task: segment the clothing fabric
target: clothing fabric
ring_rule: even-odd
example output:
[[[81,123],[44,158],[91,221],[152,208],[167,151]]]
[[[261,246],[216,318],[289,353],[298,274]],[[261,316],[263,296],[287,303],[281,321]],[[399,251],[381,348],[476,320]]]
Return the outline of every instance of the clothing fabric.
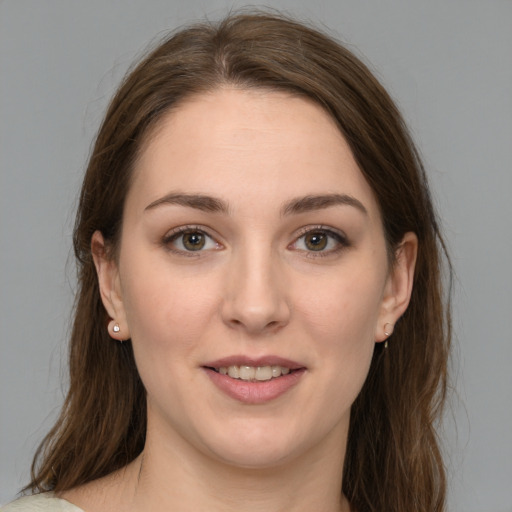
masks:
[[[0,508],[0,512],[84,512],[82,509],[65,500],[55,497],[53,493],[49,492],[23,497],[12,502]]]

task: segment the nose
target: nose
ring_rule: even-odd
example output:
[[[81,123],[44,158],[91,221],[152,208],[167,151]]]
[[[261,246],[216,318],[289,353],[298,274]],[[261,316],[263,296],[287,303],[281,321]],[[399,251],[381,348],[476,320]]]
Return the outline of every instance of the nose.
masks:
[[[287,298],[285,277],[277,259],[270,254],[257,254],[253,254],[231,259],[227,274],[221,314],[224,322],[231,328],[241,330],[252,336],[273,333],[277,332],[289,322],[291,309]]]

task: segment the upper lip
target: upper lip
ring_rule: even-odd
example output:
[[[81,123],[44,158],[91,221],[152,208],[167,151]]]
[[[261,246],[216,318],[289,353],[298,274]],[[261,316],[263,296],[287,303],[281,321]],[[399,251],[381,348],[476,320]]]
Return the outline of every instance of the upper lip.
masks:
[[[234,355],[222,358],[204,364],[203,367],[217,368],[233,366],[249,366],[253,367],[274,366],[280,366],[294,370],[304,368],[304,365],[292,360],[274,355],[261,356],[256,358],[243,355]]]

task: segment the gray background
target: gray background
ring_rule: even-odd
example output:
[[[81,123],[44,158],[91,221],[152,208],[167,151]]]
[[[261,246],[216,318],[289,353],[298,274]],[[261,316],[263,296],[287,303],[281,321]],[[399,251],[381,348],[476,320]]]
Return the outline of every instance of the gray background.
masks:
[[[453,363],[456,392],[443,429],[450,477],[450,510],[457,512],[512,512],[512,339],[510,326],[512,314],[512,171],[512,2],[508,0],[446,0],[442,1],[274,0],[267,4],[328,26],[343,40],[349,41],[372,67],[401,106],[425,159],[456,266],[455,329],[457,337]],[[70,235],[77,192],[90,144],[110,95],[130,63],[154,37],[189,20],[204,17],[216,18],[245,2],[194,0],[86,0],[0,0],[0,341],[0,504],[14,497],[26,479],[32,452],[56,416],[65,388],[65,346],[74,285]]]

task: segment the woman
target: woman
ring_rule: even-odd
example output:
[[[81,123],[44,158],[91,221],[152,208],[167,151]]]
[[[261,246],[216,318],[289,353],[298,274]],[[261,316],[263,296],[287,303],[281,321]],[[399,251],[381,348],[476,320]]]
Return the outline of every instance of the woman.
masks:
[[[131,510],[444,511],[445,474],[434,427],[445,399],[450,323],[440,284],[443,248],[421,163],[395,106],[375,78],[357,58],[329,38],[292,20],[263,13],[232,15],[217,25],[198,25],[180,31],[161,44],[128,75],[110,105],[96,141],[83,184],[73,240],[80,273],[70,357],[70,388],[60,419],[39,448],[28,489],[45,494],[21,499],[4,510],[26,510],[35,505],[52,510]]]

